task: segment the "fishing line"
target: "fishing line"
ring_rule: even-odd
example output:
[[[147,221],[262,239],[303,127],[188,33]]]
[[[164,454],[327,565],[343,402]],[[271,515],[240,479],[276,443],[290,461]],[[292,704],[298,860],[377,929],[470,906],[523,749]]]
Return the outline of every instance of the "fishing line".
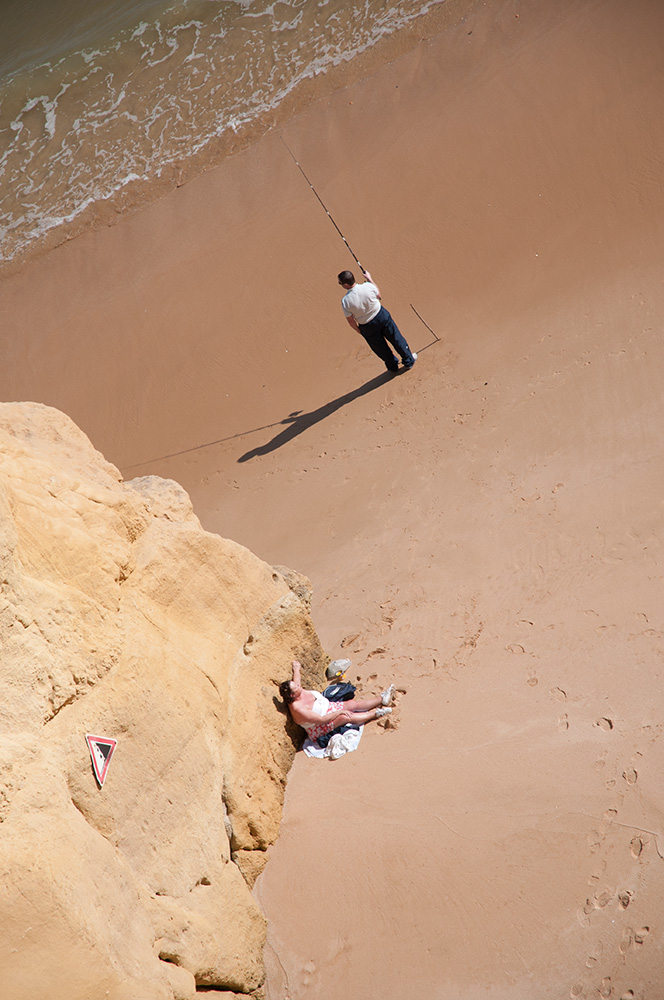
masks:
[[[424,320],[419,313],[415,308],[411,302],[410,306],[413,311],[423,324],[430,332],[435,338],[436,342],[440,342],[440,339],[430,326]]]

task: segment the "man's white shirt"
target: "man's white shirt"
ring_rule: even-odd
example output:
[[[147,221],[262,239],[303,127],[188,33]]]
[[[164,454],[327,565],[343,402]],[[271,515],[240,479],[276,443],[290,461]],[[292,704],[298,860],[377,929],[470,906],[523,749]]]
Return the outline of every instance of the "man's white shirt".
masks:
[[[381,304],[378,294],[378,288],[371,281],[360,284],[355,284],[343,297],[341,302],[345,317],[353,316],[358,324],[364,324],[369,322],[380,312]]]

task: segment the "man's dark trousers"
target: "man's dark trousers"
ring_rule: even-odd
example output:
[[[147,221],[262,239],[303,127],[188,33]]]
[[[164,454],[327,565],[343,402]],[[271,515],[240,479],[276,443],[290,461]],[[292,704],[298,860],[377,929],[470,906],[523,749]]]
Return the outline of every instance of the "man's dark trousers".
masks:
[[[407,343],[390,314],[382,305],[380,310],[376,316],[367,323],[358,325],[362,335],[371,349],[385,364],[389,371],[397,371],[399,362],[388,345],[392,345],[401,358],[406,368],[411,367],[414,362],[413,356]]]

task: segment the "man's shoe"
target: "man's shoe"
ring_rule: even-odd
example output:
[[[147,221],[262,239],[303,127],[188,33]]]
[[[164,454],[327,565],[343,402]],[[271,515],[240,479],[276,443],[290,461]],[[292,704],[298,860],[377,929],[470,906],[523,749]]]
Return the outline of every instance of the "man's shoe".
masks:
[[[407,364],[405,361],[403,366],[405,370],[408,370],[413,367],[414,364],[418,357],[417,353],[413,352],[412,355],[412,362]]]
[[[388,715],[392,713],[392,708],[388,707],[380,707],[375,710],[375,714],[376,718],[379,718]]]

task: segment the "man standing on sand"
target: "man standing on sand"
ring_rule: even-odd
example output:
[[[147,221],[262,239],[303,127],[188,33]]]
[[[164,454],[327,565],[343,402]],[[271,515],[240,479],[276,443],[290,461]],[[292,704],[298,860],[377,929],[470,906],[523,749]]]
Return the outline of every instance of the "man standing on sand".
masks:
[[[389,372],[397,373],[400,362],[391,349],[390,344],[402,359],[404,371],[411,369],[417,358],[417,354],[412,352],[390,314],[381,303],[380,289],[373,283],[369,272],[363,271],[367,281],[357,285],[352,271],[345,270],[338,275],[338,282],[347,291],[342,300],[342,307],[348,323],[354,330],[362,335],[371,349],[385,364]]]

